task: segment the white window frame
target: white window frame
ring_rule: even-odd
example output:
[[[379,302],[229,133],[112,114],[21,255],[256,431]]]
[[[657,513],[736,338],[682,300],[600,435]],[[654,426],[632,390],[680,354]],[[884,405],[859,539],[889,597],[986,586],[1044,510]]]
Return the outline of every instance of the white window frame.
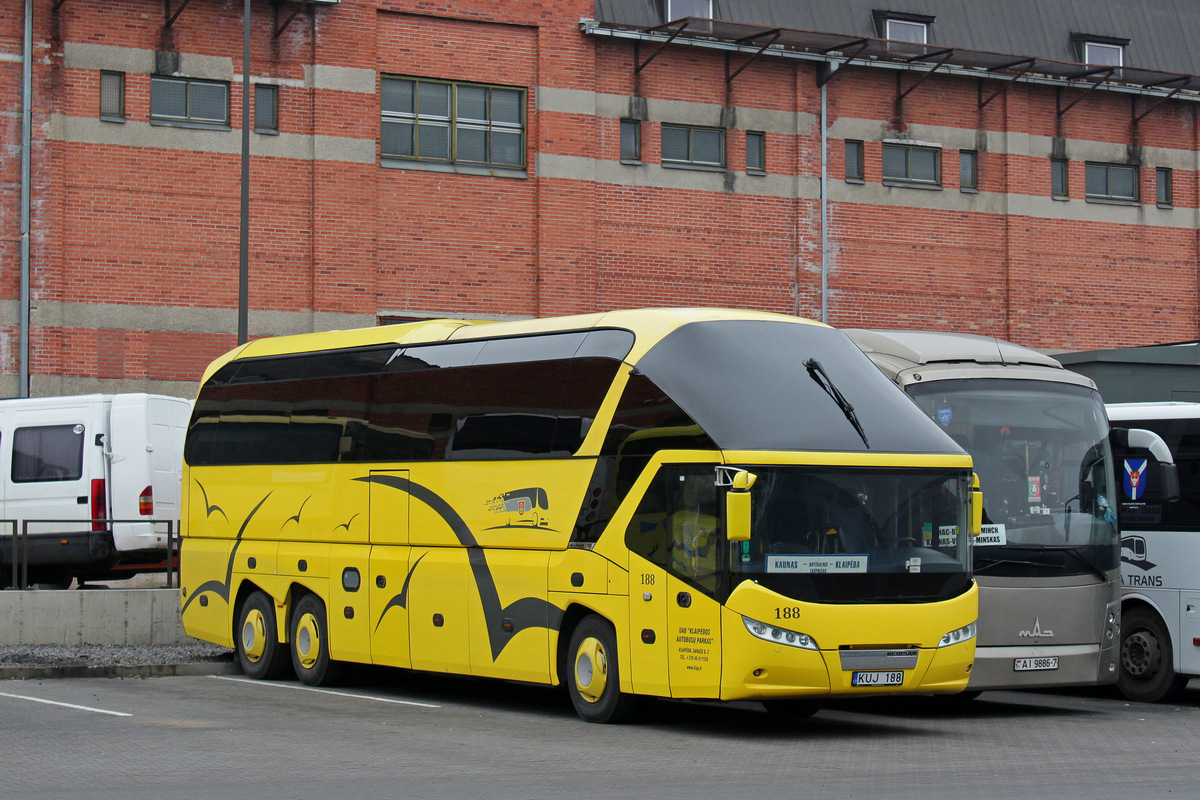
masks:
[[[1123,67],[1124,46],[1118,44],[1090,41],[1083,41],[1083,59],[1087,65]],[[1116,63],[1093,57],[1102,53],[1115,54]]]
[[[884,25],[885,39],[922,44],[928,44],[928,25],[923,22],[894,18],[887,18]],[[906,30],[920,34],[920,40],[901,35],[896,35]]]

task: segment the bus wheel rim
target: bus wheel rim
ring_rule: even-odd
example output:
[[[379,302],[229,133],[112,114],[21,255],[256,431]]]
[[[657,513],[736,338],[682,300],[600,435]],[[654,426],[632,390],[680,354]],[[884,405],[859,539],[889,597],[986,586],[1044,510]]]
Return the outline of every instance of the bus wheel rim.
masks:
[[[601,700],[607,686],[607,655],[601,642],[593,637],[587,637],[578,647],[575,659],[575,684],[579,694],[586,702],[595,704]]]
[[[1156,670],[1161,657],[1161,653],[1157,639],[1146,631],[1139,630],[1128,637],[1123,648],[1122,655],[1123,664],[1127,672],[1132,676],[1139,677]]]
[[[315,617],[311,614],[305,614],[300,620],[297,626],[296,643],[296,649],[301,666],[306,669],[311,669],[317,661],[320,653],[320,636]]]
[[[257,663],[263,657],[266,647],[266,623],[264,615],[257,609],[252,609],[247,615],[241,632],[243,652],[251,663]]]

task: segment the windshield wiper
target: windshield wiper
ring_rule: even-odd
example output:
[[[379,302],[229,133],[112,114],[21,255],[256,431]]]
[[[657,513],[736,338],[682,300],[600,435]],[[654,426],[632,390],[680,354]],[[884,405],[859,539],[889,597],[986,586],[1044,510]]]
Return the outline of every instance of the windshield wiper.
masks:
[[[853,426],[865,445],[869,450],[870,446],[864,431],[857,417],[854,412],[854,408],[834,384],[820,363],[815,358],[810,358],[803,363],[810,376],[838,405],[847,419]]]
[[[1009,544],[1004,547],[1035,552],[1066,552],[1102,579],[1107,579],[1107,573],[1083,554],[1081,545],[1057,545],[1026,543],[1020,544]],[[994,559],[983,553],[982,558],[989,559],[991,563],[973,571],[978,572],[988,567],[1003,563],[1020,564],[1043,567],[1053,567],[1059,565],[1012,559]],[[976,549],[973,558],[979,558],[982,554]],[[1065,563],[1060,567],[1065,568]]]
[[[988,563],[980,566],[973,566],[973,572],[978,573],[995,566],[1009,564],[1013,564],[1037,567],[1046,566],[1037,562],[1017,559],[993,558],[982,556],[988,560]],[[977,551],[972,558],[978,559],[980,557]]]

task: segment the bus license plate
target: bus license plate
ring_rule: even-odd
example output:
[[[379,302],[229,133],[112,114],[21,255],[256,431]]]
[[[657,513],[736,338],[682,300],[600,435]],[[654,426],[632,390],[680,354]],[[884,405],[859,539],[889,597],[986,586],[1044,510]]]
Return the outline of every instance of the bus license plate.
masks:
[[[897,686],[903,684],[904,676],[904,671],[854,671],[852,675],[852,686]]]
[[[1037,657],[1033,658],[1016,658],[1014,661],[1014,671],[1054,670],[1058,669],[1058,657]]]

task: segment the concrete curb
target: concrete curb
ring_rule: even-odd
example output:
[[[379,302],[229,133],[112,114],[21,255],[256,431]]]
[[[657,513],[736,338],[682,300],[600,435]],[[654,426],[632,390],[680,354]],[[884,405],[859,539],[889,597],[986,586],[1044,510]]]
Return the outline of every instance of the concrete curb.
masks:
[[[0,681],[11,680],[35,680],[61,678],[144,678],[241,674],[239,666],[232,660],[172,664],[92,666],[14,666],[0,667]]]

